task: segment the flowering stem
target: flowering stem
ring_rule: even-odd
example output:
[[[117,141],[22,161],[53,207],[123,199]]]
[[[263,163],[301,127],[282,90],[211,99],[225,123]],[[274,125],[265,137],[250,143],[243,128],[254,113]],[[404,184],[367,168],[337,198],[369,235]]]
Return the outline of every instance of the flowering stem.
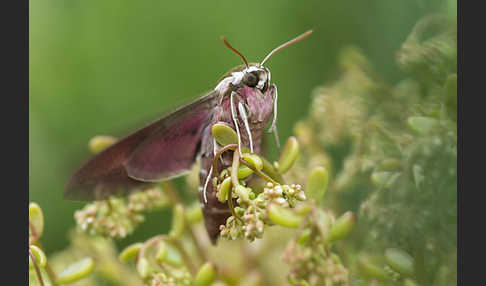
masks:
[[[31,231],[32,235],[33,241],[29,241],[29,246],[30,244],[34,244],[36,245],[43,250],[43,247],[41,243],[38,239],[38,234],[33,224],[29,218],[29,227]],[[57,283],[56,276],[50,265],[48,261],[46,261],[46,263],[45,268],[50,281],[51,281],[52,285],[56,286],[58,285]],[[30,253],[30,248],[29,250],[29,255]]]
[[[217,163],[219,159],[225,151],[232,150],[234,151],[235,150],[238,148],[238,144],[229,144],[220,149],[215,155],[212,162],[213,166],[213,171],[214,169],[215,174],[219,175],[217,165]]]
[[[274,180],[269,176],[252,166],[251,164],[240,158],[240,163],[244,164],[245,165],[252,170],[259,176],[265,180],[274,184],[275,185],[279,185],[279,183]]]
[[[189,269],[192,275],[196,275],[197,273],[197,269],[195,265],[192,262],[191,258],[187,252],[186,252],[181,243],[179,240],[171,239],[170,240],[174,246],[178,249],[181,254],[184,261],[186,265]]]
[[[166,235],[159,235],[154,237],[153,237],[145,242],[139,252],[137,258],[138,259],[144,256],[147,249],[151,246],[163,240],[171,244],[178,249],[182,256],[184,263],[194,276],[197,272],[197,270],[195,266],[192,262],[190,257],[183,247],[179,240],[175,239],[173,239],[170,237]]]
[[[194,244],[199,256],[200,257],[202,261],[208,261],[207,255],[198,239],[197,238],[192,227],[188,222],[186,217],[184,217],[186,227]],[[163,183],[162,181],[163,189],[165,190],[169,197],[173,205],[181,204],[181,200],[175,187],[173,183],[169,181],[164,181]]]
[[[40,270],[35,257],[29,247],[29,256],[30,256],[34,266],[36,273],[38,277],[39,283],[40,281],[41,286],[44,286],[44,284]]]
[[[236,214],[234,208],[232,194],[232,189],[239,185],[238,177],[238,173],[240,158],[239,152],[234,151],[233,155],[233,159],[231,175],[231,181],[233,185],[229,190],[228,193],[228,197],[227,202],[228,200],[228,205],[234,217],[242,222],[244,221]]]

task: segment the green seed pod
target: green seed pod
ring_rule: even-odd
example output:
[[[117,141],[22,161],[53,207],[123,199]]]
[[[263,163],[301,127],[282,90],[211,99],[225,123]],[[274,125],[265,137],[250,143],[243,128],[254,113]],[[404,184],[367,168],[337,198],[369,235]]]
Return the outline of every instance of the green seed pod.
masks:
[[[127,262],[132,260],[135,259],[143,245],[143,243],[134,243],[125,248],[119,255],[119,260],[122,262]]]
[[[220,122],[215,124],[214,124],[211,129],[213,136],[219,145],[224,146],[232,144],[237,144],[238,142],[238,138],[237,134],[230,126],[225,123]]]
[[[243,153],[242,155],[242,159],[247,162],[251,164],[254,168],[258,170],[262,170],[263,168],[263,162],[261,158],[258,155],[250,153]]]
[[[41,267],[45,267],[47,260],[45,253],[38,247],[34,245],[30,245],[29,247],[33,255],[34,256],[38,266]],[[34,267],[33,263],[29,258],[29,267]]]
[[[248,167],[244,165],[240,165],[238,169],[238,179],[243,179],[249,176],[253,173],[253,170]]]
[[[309,239],[311,234],[312,233],[310,229],[305,229],[301,234],[298,239],[297,242],[299,245],[305,245]]]
[[[251,189],[245,187],[241,185],[237,185],[234,190],[235,194],[243,201],[249,201],[250,199],[250,195]]]
[[[413,131],[420,135],[425,135],[430,133],[437,129],[439,126],[439,122],[437,119],[429,117],[421,116],[415,116],[407,118],[408,127]]]
[[[311,211],[312,211],[313,206],[311,204],[307,203],[299,203],[295,206],[294,211],[295,213],[301,216],[305,216],[306,215]]]
[[[101,136],[96,136],[91,139],[88,144],[89,148],[92,153],[96,154],[102,151],[117,142],[117,138],[111,136],[107,136],[99,135]]]
[[[226,177],[220,185],[218,191],[218,200],[222,203],[226,202],[227,200],[229,190],[231,186],[231,177]]]
[[[412,257],[407,253],[400,249],[394,248],[390,248],[385,250],[385,260],[388,265],[394,270],[403,275],[411,276],[414,272],[414,261]]]
[[[70,265],[65,269],[58,275],[57,282],[61,284],[66,284],[74,282],[79,280],[83,278],[93,272],[94,266],[94,262],[91,257],[87,257]]]
[[[197,202],[193,204],[185,211],[186,219],[186,220],[190,225],[195,224],[201,221],[203,217],[201,208],[199,204],[199,202]]]
[[[336,220],[333,226],[331,227],[329,235],[329,242],[333,242],[344,239],[346,237],[350,234],[354,227],[356,220],[356,218],[354,214],[350,211],[348,211]]]
[[[262,161],[263,165],[263,172],[270,176],[271,178],[280,183],[284,182],[283,181],[283,179],[281,175],[270,162],[263,157],[260,157]]]
[[[296,214],[289,209],[284,208],[274,203],[270,203],[267,208],[268,216],[273,223],[283,226],[291,228],[295,228],[299,227],[304,218]]]
[[[182,266],[184,263],[180,254],[178,250],[173,246],[169,244],[166,244],[167,252],[165,259],[165,262],[170,265],[176,267]]]
[[[185,218],[184,209],[182,205],[181,204],[177,204],[173,209],[172,226],[172,228],[168,235],[175,239],[180,239],[182,236],[184,232],[185,224]]]
[[[164,241],[160,241],[158,245],[155,257],[157,263],[161,264],[166,260],[168,253],[168,249],[167,245]]]
[[[290,169],[297,158],[299,153],[299,145],[297,140],[295,136],[291,136],[283,147],[278,162],[278,171],[281,175],[285,173]]]
[[[384,281],[389,279],[388,275],[387,274],[382,267],[380,267],[372,263],[370,260],[363,256],[359,257],[357,262],[358,268],[361,274],[366,277],[369,278],[377,279],[381,281]]]
[[[314,168],[308,178],[305,190],[305,192],[309,198],[315,200],[318,204],[325,194],[328,186],[329,176],[328,172],[323,166],[319,166]]]
[[[43,232],[44,223],[44,219],[42,210],[39,206],[39,205],[33,202],[29,204],[29,220],[33,227],[37,236],[37,239],[41,237]],[[31,230],[29,226],[29,233],[31,233],[32,235]]]
[[[193,285],[196,286],[209,286],[215,279],[216,275],[216,271],[215,267],[212,263],[208,262],[203,265],[202,265],[197,274],[194,280]]]
[[[149,268],[149,262],[147,258],[143,257],[142,257],[140,258],[139,258],[136,265],[136,269],[139,275],[142,279],[144,279],[148,277],[150,271]]]

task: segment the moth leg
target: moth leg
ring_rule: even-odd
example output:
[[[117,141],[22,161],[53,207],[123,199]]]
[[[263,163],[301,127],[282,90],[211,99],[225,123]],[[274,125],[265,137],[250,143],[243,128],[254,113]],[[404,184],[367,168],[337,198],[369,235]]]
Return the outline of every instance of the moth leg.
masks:
[[[273,112],[273,119],[270,127],[268,131],[269,133],[273,133],[274,135],[275,141],[278,149],[280,149],[280,142],[279,140],[277,126],[276,128],[277,116],[278,112],[277,111],[278,95],[277,86],[273,84],[272,86],[274,87],[275,91],[274,105]]]
[[[206,178],[206,179],[203,189],[203,193],[204,201],[207,205],[207,187],[210,180],[212,176],[213,169],[212,165],[211,167],[208,175]]]
[[[238,139],[238,150],[240,154],[241,158],[242,157],[241,146],[241,136],[238,124],[237,114],[236,113],[234,101],[234,96],[235,92],[231,92],[230,101],[231,108],[231,112],[232,118],[236,128]]]
[[[241,101],[238,104],[238,109],[239,111],[245,126],[247,134],[248,134],[250,147],[251,153],[253,153],[253,146],[252,135],[250,130],[247,115],[244,107]]]

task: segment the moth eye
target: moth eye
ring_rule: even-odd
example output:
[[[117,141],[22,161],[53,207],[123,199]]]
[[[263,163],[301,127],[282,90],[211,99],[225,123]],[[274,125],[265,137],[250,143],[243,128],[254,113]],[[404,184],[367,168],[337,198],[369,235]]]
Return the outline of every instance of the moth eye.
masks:
[[[244,77],[243,78],[243,83],[250,87],[255,87],[258,83],[259,79],[257,74],[255,72],[251,72],[249,73],[245,73]]]

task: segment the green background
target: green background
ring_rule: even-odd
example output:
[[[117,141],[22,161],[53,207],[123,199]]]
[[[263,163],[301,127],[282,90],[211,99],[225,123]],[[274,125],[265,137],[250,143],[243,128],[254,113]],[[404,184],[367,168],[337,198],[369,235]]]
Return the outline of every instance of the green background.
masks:
[[[157,0],[131,1],[99,1],[31,0],[30,5],[30,36],[29,171],[29,200],[37,202],[43,209],[46,222],[42,241],[48,253],[65,247],[68,243],[67,230],[74,226],[73,211],[82,207],[83,203],[62,200],[63,189],[71,174],[90,156],[86,142],[95,135],[102,134],[121,136],[151,121],[213,88],[221,75],[234,66],[241,64],[241,60],[220,42],[222,34],[251,61],[260,61],[274,47],[309,29],[315,29],[311,37],[277,54],[266,65],[272,72],[272,79],[279,88],[279,129],[281,141],[291,135],[293,123],[306,115],[312,91],[317,86],[334,79],[337,75],[336,59],[340,50],[350,44],[359,47],[374,65],[375,70],[392,84],[402,73],[395,64],[394,55],[416,22],[425,15],[442,10],[455,14],[455,1],[384,0],[302,1],[166,1]],[[163,212],[147,216],[147,221],[131,236],[121,242],[123,244],[168,230],[169,213]]]

